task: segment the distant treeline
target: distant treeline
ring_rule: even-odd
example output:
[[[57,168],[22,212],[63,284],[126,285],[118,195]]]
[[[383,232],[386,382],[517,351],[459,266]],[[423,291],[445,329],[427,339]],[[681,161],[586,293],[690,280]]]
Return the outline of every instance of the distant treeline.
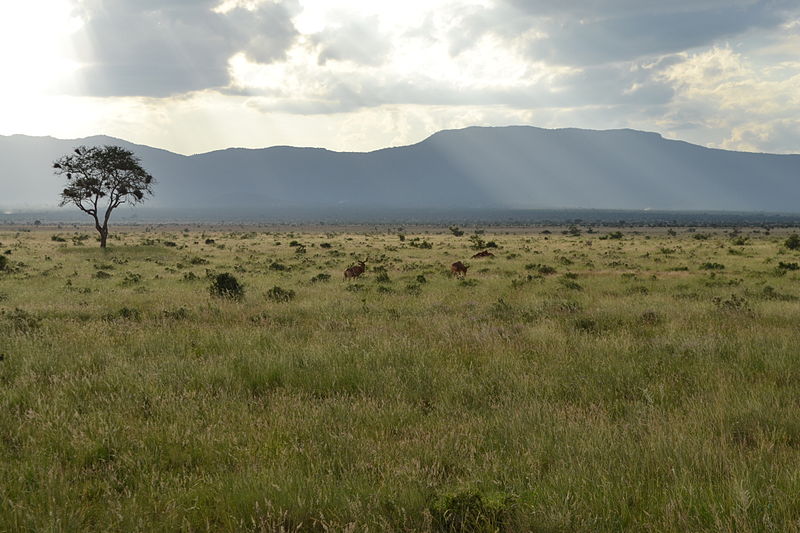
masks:
[[[192,223],[217,224],[323,224],[327,225],[348,224],[447,224],[499,226],[587,225],[617,227],[624,226],[676,227],[755,226],[783,227],[800,226],[800,213],[728,212],[704,212],[682,211],[565,209],[420,209],[342,207],[313,209],[309,208],[229,209],[169,209],[144,207],[120,211],[117,224]],[[85,223],[80,213],[64,210],[32,210],[0,214],[0,225],[28,225],[38,221],[43,224],[71,223]]]

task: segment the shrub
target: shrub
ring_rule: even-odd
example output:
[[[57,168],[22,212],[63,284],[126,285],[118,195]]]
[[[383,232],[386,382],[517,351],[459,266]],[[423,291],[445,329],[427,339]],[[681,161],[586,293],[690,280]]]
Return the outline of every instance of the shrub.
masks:
[[[711,262],[707,262],[702,264],[699,268],[702,270],[721,270],[725,269],[725,266],[719,263]]]
[[[212,296],[236,300],[241,300],[244,295],[244,288],[232,274],[228,273],[222,273],[215,276],[209,289]]]
[[[791,250],[796,250],[800,249],[800,236],[796,233],[794,233],[788,237],[784,243],[785,247]]]
[[[295,291],[288,289],[283,289],[279,286],[275,286],[267,292],[267,298],[271,301],[278,303],[285,303],[290,301],[295,298]]]
[[[470,248],[476,250],[480,250],[486,248],[486,242],[478,234],[474,234],[469,237],[469,241],[471,242]]]
[[[141,274],[133,272],[127,272],[122,282],[123,285],[132,285],[140,283],[142,280]]]
[[[270,264],[269,268],[270,270],[279,271],[284,271],[289,270],[287,266],[281,263],[277,262],[274,262]]]
[[[376,278],[375,278],[378,283],[389,283],[391,280],[385,267],[380,266],[373,269],[376,274]]]
[[[331,275],[326,273],[320,273],[310,279],[312,283],[324,282],[328,282],[331,279]]]
[[[719,297],[713,298],[712,302],[714,303],[718,310],[730,312],[740,312],[751,313],[752,311],[748,304],[747,300],[734,294],[733,294],[727,299],[723,299]]]
[[[107,321],[122,320],[130,320],[139,321],[141,318],[141,314],[139,310],[135,308],[123,307],[118,310],[118,311],[106,314],[103,319]]]
[[[662,320],[660,315],[656,311],[652,310],[646,310],[641,314],[640,319],[641,323],[645,324],[650,326],[659,324]]]
[[[597,333],[599,329],[597,321],[593,319],[585,317],[581,317],[583,318],[578,318],[573,321],[573,327],[577,330],[586,333]]]
[[[362,284],[350,284],[344,289],[350,292],[359,292],[365,289],[365,286]]]
[[[39,328],[41,324],[41,320],[34,315],[22,309],[17,308],[10,312],[0,311],[0,316],[9,322],[11,329],[26,334],[31,332]]]
[[[189,310],[186,307],[182,306],[178,308],[173,310],[163,310],[163,316],[165,319],[178,320],[184,320],[189,318],[191,314]]]
[[[503,493],[484,494],[475,489],[469,489],[442,494],[435,498],[430,507],[431,514],[440,531],[472,531],[477,532],[502,531],[507,529],[515,507],[516,497]]]
[[[8,258],[4,255],[0,255],[0,271],[5,271],[9,269],[9,263]]]
[[[421,286],[419,284],[413,283],[408,283],[405,288],[405,292],[411,295],[417,295],[421,294],[422,290]]]
[[[559,283],[564,287],[571,290],[576,290],[578,291],[583,290],[583,287],[579,284],[568,277],[563,277],[559,279]]]
[[[767,300],[788,301],[796,301],[798,298],[794,296],[778,292],[774,287],[770,286],[764,286],[760,294],[762,298]]]
[[[490,307],[489,312],[492,317],[496,319],[503,320],[507,320],[511,318],[516,314],[512,306],[507,303],[503,298],[500,298]]]
[[[555,268],[547,265],[537,264],[532,263],[530,264],[526,264],[525,267],[526,270],[536,270],[539,275],[549,275],[554,274],[557,272]]]
[[[453,236],[459,237],[464,235],[464,231],[462,230],[457,226],[454,225],[449,227],[450,232],[451,232]]]

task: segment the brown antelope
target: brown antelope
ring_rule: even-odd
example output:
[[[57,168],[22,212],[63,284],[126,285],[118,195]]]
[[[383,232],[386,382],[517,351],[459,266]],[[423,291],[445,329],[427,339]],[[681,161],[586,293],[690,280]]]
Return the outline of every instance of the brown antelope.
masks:
[[[464,265],[461,261],[457,261],[451,265],[451,273],[455,276],[464,278],[466,276],[468,267]]]
[[[494,257],[494,254],[488,251],[489,250],[484,250],[482,251],[477,253],[472,256],[473,260],[475,258]]]
[[[345,280],[353,278],[356,278],[360,276],[365,272],[366,268],[364,261],[358,261],[359,264],[348,267],[344,272],[344,278]]]

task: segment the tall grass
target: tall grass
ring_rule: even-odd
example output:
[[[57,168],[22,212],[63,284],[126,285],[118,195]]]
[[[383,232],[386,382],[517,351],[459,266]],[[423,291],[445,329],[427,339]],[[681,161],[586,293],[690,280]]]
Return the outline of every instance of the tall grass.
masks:
[[[425,234],[343,233],[182,231],[120,233],[105,252],[63,230],[61,243],[46,232],[0,233],[0,252],[10,251],[0,290],[0,531],[234,531],[321,530],[428,531],[794,531],[800,529],[800,396],[799,273],[777,266],[799,261],[800,254],[783,246],[786,235],[749,232],[743,246],[719,229],[703,240],[651,230],[603,240],[552,233],[487,233],[481,237],[499,244],[493,259],[471,259],[470,242],[444,229]],[[221,272],[233,275],[246,288],[242,300],[214,297],[208,289]],[[342,281],[342,270],[366,255],[368,272],[356,281]],[[466,284],[449,276],[449,265],[457,259],[471,263]],[[278,287],[293,298],[268,297]],[[433,247],[411,246],[417,236]]]

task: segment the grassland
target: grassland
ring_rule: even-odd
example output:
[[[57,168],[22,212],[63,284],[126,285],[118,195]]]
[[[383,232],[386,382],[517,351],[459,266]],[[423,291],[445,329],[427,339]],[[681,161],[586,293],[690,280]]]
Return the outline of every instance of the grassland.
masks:
[[[783,246],[789,232],[658,229],[562,233],[561,229],[453,235],[447,230],[364,231],[176,230],[119,231],[101,251],[88,230],[0,231],[0,251],[7,260],[0,285],[0,531],[496,531],[800,531],[800,270],[800,254]],[[242,300],[216,297],[208,291],[215,274],[231,273],[245,286]],[[368,272],[357,281],[342,281],[343,268],[366,256]],[[477,239],[495,242],[494,259],[470,259]],[[466,280],[451,278],[447,268],[458,259],[471,265]]]

